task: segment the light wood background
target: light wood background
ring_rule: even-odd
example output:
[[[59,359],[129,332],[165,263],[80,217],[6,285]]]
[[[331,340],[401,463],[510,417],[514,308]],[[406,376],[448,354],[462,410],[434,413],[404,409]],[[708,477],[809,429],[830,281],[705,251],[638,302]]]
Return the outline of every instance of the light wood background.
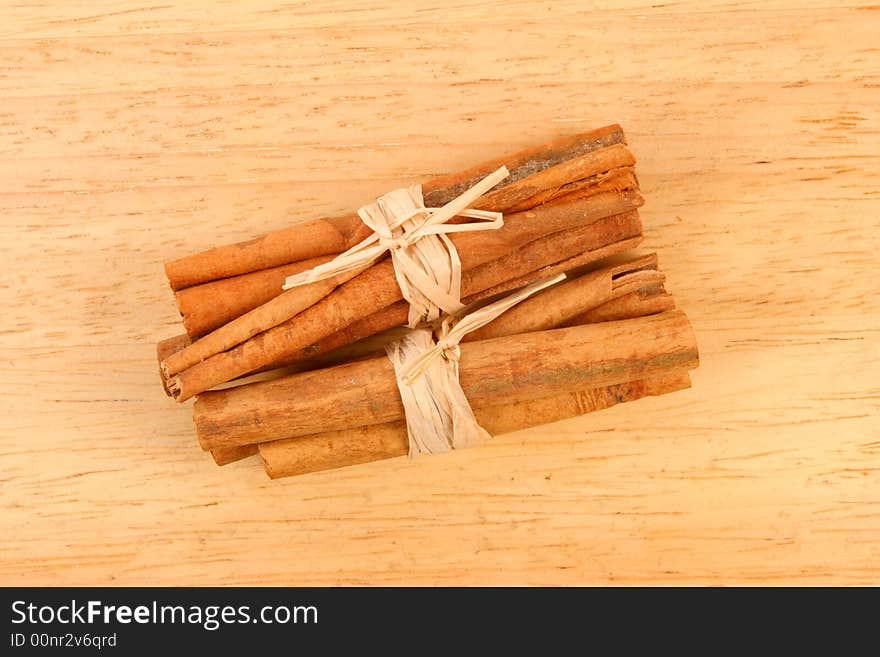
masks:
[[[880,7],[816,1],[650,3],[643,0],[455,3],[255,2],[97,0],[86,3],[43,0],[0,7],[0,209],[2,262],[0,348],[0,584],[880,584],[880,219]],[[695,325],[703,357],[691,390],[496,439],[484,448],[411,463],[399,460],[270,483],[254,460],[219,469],[196,446],[188,406],[175,406],[159,390],[153,343],[180,331],[161,261],[321,214],[348,210],[393,186],[461,167],[514,148],[617,121],[627,130],[648,202],[643,211],[647,248],[658,250],[672,291]]]

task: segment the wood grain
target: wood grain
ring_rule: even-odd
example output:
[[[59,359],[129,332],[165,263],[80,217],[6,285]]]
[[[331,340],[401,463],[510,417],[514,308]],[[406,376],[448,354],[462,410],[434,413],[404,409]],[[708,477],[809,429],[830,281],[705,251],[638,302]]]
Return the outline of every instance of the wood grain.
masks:
[[[877,6],[806,1],[666,3],[623,1],[436,3],[279,2],[134,4],[128,0],[62,3],[38,1],[0,7],[0,219],[2,230],[0,452],[0,584],[880,584],[880,304],[876,290],[880,239],[880,84]],[[161,260],[249,236],[303,218],[346,211],[397,184],[452,171],[501,152],[616,121],[627,130],[645,195],[645,248],[658,250],[670,289],[695,326],[703,359],[690,390],[499,438],[484,448],[410,463],[396,460],[270,483],[254,459],[220,469],[196,446],[189,410],[166,399],[155,373],[154,342],[180,332]]]

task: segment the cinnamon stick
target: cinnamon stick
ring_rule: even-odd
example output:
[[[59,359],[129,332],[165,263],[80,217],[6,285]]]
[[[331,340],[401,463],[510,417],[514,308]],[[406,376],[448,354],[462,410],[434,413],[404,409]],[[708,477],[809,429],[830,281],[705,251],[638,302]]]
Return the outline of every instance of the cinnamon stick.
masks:
[[[302,222],[290,228],[274,231],[252,240],[215,248],[166,263],[165,270],[171,288],[176,291],[191,286],[316,257],[338,253],[353,246],[368,236],[369,231],[356,214]],[[491,172],[506,164],[511,174],[501,185],[510,185],[544,170],[597,150],[626,142],[623,132],[619,125],[611,125],[590,132],[559,138],[538,146],[525,149],[496,158],[456,174],[439,177],[421,184],[427,207],[439,207],[462,193]]]
[[[674,308],[675,304],[672,296],[664,291],[662,286],[647,286],[608,301],[603,304],[579,314],[560,325],[566,327],[582,324],[621,320],[634,316],[660,313]]]
[[[163,373],[168,377],[193,366],[204,360],[229,349],[288,320],[325,297],[340,284],[355,277],[358,272],[351,272],[340,276],[284,291],[274,298],[211,332],[163,362]],[[547,204],[530,212],[522,212],[508,217],[507,225],[491,233],[474,233],[458,235],[452,242],[469,254],[461,263],[469,268],[505,253],[538,236],[557,231],[581,222],[586,214],[600,212],[603,204],[619,199],[619,195],[609,196],[606,185],[600,184],[591,189],[590,193],[582,192],[579,199],[570,203]],[[612,162],[625,160],[631,156],[622,145],[581,156],[595,162],[598,167],[603,168]],[[576,175],[567,171],[562,173],[550,169],[499,191],[509,195],[518,191],[512,188],[519,184],[543,187],[547,182],[530,183],[533,178]],[[614,188],[635,183],[631,173],[623,172],[624,181],[618,176],[612,176]],[[485,207],[499,207],[491,199],[492,192],[476,204]],[[562,165],[568,168],[582,166],[575,160]]]
[[[329,255],[292,263],[213,281],[185,288],[175,293],[175,300],[186,332],[192,340],[204,335],[278,296],[287,277],[315,267],[333,258]]]
[[[476,341],[516,334],[555,328],[591,309],[647,286],[661,286],[666,277],[657,269],[657,254],[650,254],[584,274],[556,285],[518,304],[487,325],[466,335],[463,341]]]
[[[586,153],[503,186],[491,190],[475,202],[472,207],[476,209],[508,212],[515,208],[520,211],[529,209],[545,203],[549,200],[563,197],[571,193],[581,193],[597,186],[607,186],[606,177],[614,175],[632,173],[635,160],[633,155],[625,145],[618,144]]]
[[[248,445],[240,447],[235,447],[227,449],[217,449],[210,452],[217,465],[226,465],[256,454],[257,450],[257,445]],[[180,350],[190,344],[189,337],[184,334],[161,340],[157,345],[157,357],[160,362],[172,354]],[[167,381],[162,374],[160,368],[160,376],[167,395],[170,394],[167,387]]]
[[[673,308],[672,297],[663,290],[664,274],[657,269],[657,254],[650,254],[627,258],[618,263],[572,277],[564,282],[542,291],[507,311],[485,327],[465,335],[462,341],[467,342],[528,332],[607,320],[595,320],[586,316],[591,309],[605,307],[608,302],[638,292],[640,303],[629,303],[614,319],[624,319],[652,314]],[[299,371],[324,367],[383,353],[385,345],[401,337],[408,329],[396,328],[356,340],[346,340],[344,346],[333,348],[308,360],[302,359],[281,365],[289,368],[298,363],[305,363]],[[656,296],[669,300],[669,304],[663,303],[661,309],[653,300]]]
[[[318,340],[297,352],[284,357],[276,363],[274,367],[288,367],[317,358],[325,353],[401,325],[407,321],[408,305],[406,301],[398,301],[331,334]],[[604,247],[586,250],[578,255],[552,264],[471,295],[463,299],[467,303],[474,303],[517,288],[527,284],[537,279],[556,275],[587,264],[601,260],[610,255],[623,252],[638,245],[641,241],[641,237],[637,236],[614,241]],[[584,238],[583,234],[571,232],[568,236],[576,243]],[[512,255],[494,270],[505,271],[504,263],[520,256]],[[529,245],[530,249],[545,248],[546,243],[538,242]],[[638,220],[638,214],[632,213],[628,219]]]
[[[405,422],[397,421],[262,443],[258,448],[267,475],[272,479],[334,469],[407,455],[409,448]],[[493,436],[547,424],[607,408],[619,403],[634,401],[643,397],[665,394],[691,387],[687,371],[679,370],[656,376],[598,388],[581,390],[535,400],[477,408],[474,412],[478,422]]]
[[[170,355],[160,365],[164,375],[168,377],[193,366],[216,354],[226,351],[258,334],[282,323],[313,305],[328,295],[339,285],[355,277],[359,272],[353,271],[284,291],[267,302],[232,320],[177,352]]]
[[[212,387],[292,356],[314,343],[401,300],[401,295],[391,262],[385,259],[339,287],[316,304],[289,320],[257,335],[228,351],[214,355],[179,373],[170,380],[169,387],[179,402]],[[464,301],[485,289],[577,253],[585,253],[586,258],[596,260],[635,245],[640,240],[641,226],[636,213],[626,211],[641,204],[641,195],[632,191],[622,194],[602,193],[583,205],[541,206],[548,209],[576,207],[586,226],[552,234],[513,250],[502,258],[473,267],[475,258],[479,260],[480,249],[471,247],[459,250],[462,263],[462,292]],[[382,322],[380,327],[371,327],[370,334],[395,325]],[[481,233],[461,233],[455,237],[475,239]],[[615,211],[625,213],[606,216]]]
[[[619,196],[607,193],[604,187],[598,186],[591,201],[588,194],[570,203],[549,204],[530,212],[523,212],[508,216],[504,227],[489,234],[461,234],[454,237],[453,242],[464,251],[463,264],[469,268],[505,254],[534,239],[588,221],[590,217],[621,207]],[[295,316],[328,294],[339,284],[354,277],[355,272],[281,292],[265,303],[236,318],[170,357],[162,366],[166,378],[234,346]],[[184,293],[203,287],[221,287],[222,280],[205,285],[186,289]],[[628,181],[615,178],[617,186],[634,184],[630,174]],[[243,294],[244,290],[232,288],[223,292]]]
[[[656,314],[675,308],[674,297],[666,292],[662,284],[649,284],[634,291],[626,293],[626,288],[612,287],[612,298],[598,306],[559,323],[545,328],[559,328],[608,321],[613,321]],[[272,367],[279,377],[304,371],[318,369],[368,357],[373,357],[383,353],[385,345],[401,337],[407,329],[403,326],[368,336],[355,342],[345,340],[343,346],[330,349],[308,359],[304,355]],[[527,323],[516,325],[515,329],[498,335],[507,335],[528,332]],[[480,340],[480,330],[464,336],[462,342],[474,341],[475,333]],[[496,322],[506,319],[503,314]],[[666,278],[663,274],[658,272],[659,277]],[[329,342],[321,341],[322,346]]]
[[[332,258],[332,255],[270,268],[186,288],[174,294],[187,333],[194,339],[204,335],[282,294],[282,286],[287,276],[311,268]],[[578,182],[575,190],[565,189],[561,191],[554,188],[535,200],[519,204],[526,207],[507,210],[507,220],[534,205],[550,202],[562,197],[566,200],[578,200],[609,190],[621,191],[637,188],[637,182],[632,166],[623,166]],[[549,225],[544,228],[532,220],[530,228],[535,232],[535,237],[553,231],[553,227]],[[502,254],[505,245],[500,243],[494,253]],[[488,260],[493,254],[487,249],[485,255]]]
[[[244,445],[236,447],[215,449],[210,452],[213,459],[218,466],[224,466],[254,455],[258,453],[258,445]]]
[[[646,378],[675,369],[691,369],[698,364],[697,348],[689,322],[681,311],[671,311],[648,317],[537,332],[461,344],[460,383],[473,409],[558,395],[572,390],[595,388]],[[387,358],[382,357],[203,394],[195,401],[194,414],[197,436],[203,449],[210,450],[394,421],[403,419],[403,410],[392,365]]]
[[[168,383],[168,377],[164,374],[161,363],[171,355],[185,348],[191,343],[188,335],[182,334],[158,341],[156,349],[157,359],[160,366],[159,371],[160,378],[164,389],[167,395],[171,395]]]
[[[542,291],[509,310],[483,328],[465,336],[463,342],[473,341],[558,327],[589,309],[605,305],[608,301],[629,296],[634,288],[638,288],[640,302],[626,305],[627,318],[643,316],[656,312],[650,300],[656,296],[669,297],[662,288],[664,275],[657,270],[657,254],[649,254],[600,269],[569,280]],[[392,331],[325,354],[321,360],[311,362],[303,369],[316,369],[354,360],[383,354],[385,345],[401,336]],[[230,450],[213,450],[214,458],[220,465],[244,458],[255,452],[248,450],[239,452],[237,447]]]

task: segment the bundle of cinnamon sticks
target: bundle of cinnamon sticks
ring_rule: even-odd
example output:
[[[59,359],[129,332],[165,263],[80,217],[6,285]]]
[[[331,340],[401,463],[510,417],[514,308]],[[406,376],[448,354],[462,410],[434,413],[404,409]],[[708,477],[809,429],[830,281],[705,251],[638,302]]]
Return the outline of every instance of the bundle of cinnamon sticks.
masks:
[[[439,207],[452,200],[503,164],[511,174],[469,207],[503,213],[503,226],[494,230],[450,234],[461,261],[461,302],[472,308],[550,275],[566,273],[567,279],[535,294],[463,339],[458,379],[480,425],[497,435],[688,387],[688,373],[699,361],[691,327],[666,291],[656,255],[627,255],[643,238],[638,209],[643,203],[634,169],[635,161],[620,126],[614,125],[502,156],[464,171],[421,183],[426,207]],[[372,234],[357,214],[311,220],[241,243],[224,246],[169,262],[164,266],[186,333],[160,342],[157,351],[163,387],[177,402],[195,397],[194,418],[199,443],[221,465],[259,453],[272,478],[325,470],[407,454],[407,428],[394,369],[383,348],[401,335],[409,313],[390,258],[380,258],[367,267],[284,290],[286,278],[324,264]]]

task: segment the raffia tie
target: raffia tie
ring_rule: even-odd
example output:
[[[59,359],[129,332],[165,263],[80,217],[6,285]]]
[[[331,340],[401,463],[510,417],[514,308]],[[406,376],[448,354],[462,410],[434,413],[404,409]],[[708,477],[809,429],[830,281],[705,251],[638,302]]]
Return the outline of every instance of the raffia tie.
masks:
[[[415,328],[401,339],[387,346],[386,352],[394,367],[399,390],[404,406],[409,443],[409,455],[411,459],[420,454],[434,454],[481,444],[490,437],[477,421],[459,381],[460,340],[468,333],[486,325],[508,309],[537,292],[564,279],[565,275],[561,274],[555,277],[539,281],[501,299],[465,314],[459,319],[449,317],[442,320],[437,330],[438,340],[434,341],[434,330],[427,328]]]
[[[503,166],[440,208],[426,208],[419,185],[392,191],[358,210],[359,217],[373,232],[369,237],[325,264],[286,278],[283,290],[366,268],[390,250],[395,276],[403,296],[410,303],[408,325],[412,330],[403,338],[386,347],[386,352],[393,364],[405,410],[411,458],[420,453],[433,454],[478,444],[490,437],[478,424],[459,382],[459,342],[464,335],[488,323],[509,308],[541,289],[562,279],[564,275],[528,286],[501,300],[468,313],[461,301],[461,261],[449,234],[458,232],[499,229],[503,224],[502,213],[468,209],[469,205],[510,174]],[[478,221],[448,224],[455,216],[467,217]],[[434,329],[425,327],[427,323],[439,324],[435,342]]]
[[[408,324],[411,328],[436,320],[444,313],[452,315],[461,312],[461,260],[448,234],[459,232],[499,229],[503,224],[502,213],[468,209],[470,204],[510,174],[503,166],[441,208],[425,208],[420,185],[394,190],[358,210],[361,220],[374,231],[369,237],[330,261],[307,271],[288,277],[283,286],[284,290],[353,271],[366,269],[386,252],[390,251],[395,275],[403,296],[410,304]],[[452,224],[446,222],[457,216],[467,217],[478,221]]]

